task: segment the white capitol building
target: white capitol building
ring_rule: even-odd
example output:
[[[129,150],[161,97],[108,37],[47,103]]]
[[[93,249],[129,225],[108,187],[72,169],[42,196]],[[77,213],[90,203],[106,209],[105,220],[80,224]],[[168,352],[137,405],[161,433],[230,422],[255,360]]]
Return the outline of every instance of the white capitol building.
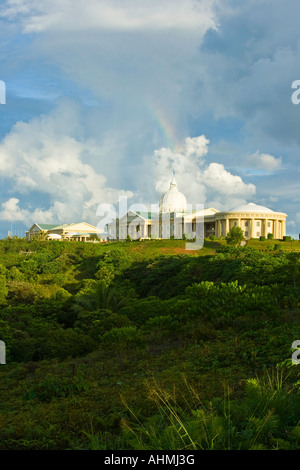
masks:
[[[252,203],[244,204],[227,211],[219,211],[213,208],[204,209],[203,206],[194,208],[188,204],[185,196],[178,189],[174,174],[169,188],[160,200],[158,212],[146,212],[130,210],[123,216],[106,225],[109,240],[127,239],[128,234],[132,239],[169,238],[183,239],[183,235],[188,238],[214,236],[219,237],[225,237],[233,226],[237,226],[242,229],[245,239],[256,238],[263,236],[267,237],[270,232],[275,239],[282,239],[286,234],[286,222],[287,214],[280,212],[276,212],[266,207]]]

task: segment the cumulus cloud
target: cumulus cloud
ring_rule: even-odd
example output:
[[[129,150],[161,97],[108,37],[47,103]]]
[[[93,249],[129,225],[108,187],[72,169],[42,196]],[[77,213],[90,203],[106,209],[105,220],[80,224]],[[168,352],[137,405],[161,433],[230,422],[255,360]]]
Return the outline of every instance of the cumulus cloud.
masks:
[[[0,215],[0,220],[14,222],[22,222],[25,226],[36,221],[40,223],[56,223],[58,219],[55,216],[56,211],[48,210],[43,210],[39,208],[33,209],[33,210],[21,208],[20,205],[20,199],[13,197],[6,201],[1,204]],[[57,202],[53,206],[57,206],[61,203]]]
[[[166,191],[169,185],[173,169],[175,170],[177,183],[179,188],[186,196],[189,203],[193,203],[219,206],[215,208],[228,208],[239,203],[243,203],[247,200],[255,195],[256,190],[255,185],[244,183],[241,177],[237,175],[233,175],[225,169],[224,165],[217,163],[211,163],[207,165],[204,158],[208,151],[209,140],[203,135],[195,138],[186,138],[183,151],[179,153],[167,148],[162,148],[155,151],[153,159],[153,172],[156,183],[156,190],[161,193]]]
[[[23,34],[31,33],[26,41],[26,68],[31,68],[41,74],[45,68],[42,64],[50,65],[60,70],[63,76],[72,83],[71,88],[79,93],[84,89],[96,103],[105,101],[105,112],[112,112],[108,117],[114,130],[118,132],[125,127],[128,131],[128,140],[132,140],[132,134],[138,135],[154,127],[154,132],[146,137],[150,140],[157,131],[157,124],[152,118],[157,121],[157,114],[162,112],[172,117],[176,129],[184,129],[179,137],[187,135],[184,122],[188,119],[190,103],[194,101],[191,92],[195,79],[199,49],[199,45],[208,29],[217,27],[216,18],[214,10],[217,0],[148,0],[142,1],[136,0],[49,0],[7,0],[0,13],[14,22],[22,30]],[[24,58],[18,57],[17,68],[23,63]],[[158,147],[153,145],[151,150]]]
[[[257,151],[249,156],[247,159],[247,166],[254,168],[265,170],[269,172],[272,172],[277,170],[280,169],[282,162],[282,158],[280,157],[277,158],[269,154],[265,153],[260,153]]]
[[[249,197],[255,193],[255,186],[252,184],[245,184],[240,176],[233,175],[228,171],[225,168],[223,164],[216,163],[212,163],[203,171],[202,178],[205,183],[205,185],[217,192],[225,196],[228,195],[239,195],[243,197]]]
[[[86,30],[97,28],[128,31],[149,29],[153,30],[168,29],[193,30],[214,26],[213,10],[216,0],[187,0],[183,2],[179,0],[154,0],[141,2],[137,0],[89,0],[87,9],[86,1],[80,0],[30,0],[7,0],[6,6],[2,11],[2,16],[10,19],[18,17],[22,20],[25,32],[29,33],[53,30],[73,31]]]
[[[235,0],[225,2],[219,2],[218,15],[221,25],[217,30],[210,29],[200,47],[201,62],[199,79],[200,85],[198,95],[199,114],[212,112],[217,119],[233,118],[242,122],[245,127],[245,140],[247,145],[252,145],[253,141],[262,143],[267,141],[290,145],[292,141],[299,143],[299,134],[298,130],[299,110],[291,102],[292,91],[291,86],[292,82],[299,78],[298,67],[300,56],[300,45],[298,35],[298,20],[300,6],[298,0],[290,0],[288,9],[284,0],[278,0],[270,15],[270,0],[254,0],[250,2],[240,2],[238,7]]]
[[[185,155],[189,156],[194,155],[201,158],[202,157],[207,154],[209,141],[210,140],[206,139],[204,135],[202,135],[194,138],[188,137],[185,140],[184,151]]]
[[[0,217],[1,220],[12,221],[20,221],[25,222],[28,218],[29,214],[29,210],[22,210],[19,206],[19,202],[20,202],[18,198],[10,198],[10,199],[1,204]]]
[[[174,165],[178,178],[178,183],[191,199],[209,204],[229,207],[250,199],[254,194],[254,188],[235,174],[255,167],[253,178],[259,194],[269,201],[270,195],[278,194],[282,210],[297,213],[300,193],[298,181],[291,185],[298,160],[300,106],[291,103],[291,83],[299,78],[297,69],[300,60],[299,19],[300,4],[298,0],[290,0],[288,9],[284,0],[278,0],[271,9],[271,0],[252,0],[248,2],[201,0],[88,0],[3,0],[1,8],[2,19],[0,35],[8,44],[0,50],[2,70],[18,77],[18,88],[7,80],[8,87],[18,97],[31,99],[26,105],[26,113],[36,113],[37,96],[47,96],[50,103],[54,95],[73,92],[93,103],[94,111],[82,118],[81,126],[75,131],[72,112],[56,120],[63,131],[53,130],[53,140],[49,133],[41,147],[41,162],[34,142],[29,146],[29,129],[38,132],[33,121],[26,133],[22,124],[13,128],[12,133],[18,141],[18,148],[12,139],[6,138],[0,165],[5,166],[4,175],[14,181],[14,189],[26,193],[40,191],[43,186],[50,200],[42,205],[44,211],[51,209],[53,214],[72,213],[72,207],[66,208],[73,192],[86,209],[94,204],[87,189],[101,180],[100,187],[126,187],[148,195],[153,185],[149,165],[142,163],[157,149],[153,158],[155,179],[158,191],[163,192],[168,187]],[[35,169],[40,163],[50,172],[51,162],[45,158],[46,149],[55,155],[53,165],[61,169],[54,174],[53,192],[41,169]],[[211,164],[205,162],[205,141],[186,140],[180,151],[184,136],[203,133],[213,142],[209,156]],[[65,169],[56,154],[59,150],[74,156]],[[68,182],[66,205],[55,204],[54,190],[58,192],[58,202],[63,203],[62,187]],[[102,144],[107,133],[112,148],[105,159]],[[220,181],[220,185],[228,190],[225,196],[211,181]],[[278,170],[284,166],[286,176],[279,181]],[[24,160],[20,157],[23,135],[25,144]],[[167,128],[173,132],[174,140],[164,135]],[[14,154],[19,155],[18,160],[24,173],[15,163]],[[267,149],[263,154],[255,149]],[[110,183],[101,179],[105,175]],[[172,140],[179,144],[172,147]],[[179,181],[180,170],[183,180]]]
[[[119,197],[124,195],[131,197],[134,193],[117,190],[108,186],[104,175],[97,173],[93,167],[85,161],[96,152],[101,155],[101,148],[92,140],[81,140],[73,135],[78,133],[78,124],[75,119],[76,109],[70,102],[63,102],[49,115],[35,118],[28,123],[18,122],[0,144],[0,169],[2,176],[10,181],[12,191],[26,195],[33,192],[48,200],[46,207],[39,207],[39,203],[36,199],[34,211],[19,206],[19,199],[15,197],[11,198],[2,204],[1,218],[7,220],[24,220],[37,217],[44,222],[75,222],[79,220],[87,220],[91,223],[96,223],[96,209],[98,204],[104,203],[115,203]],[[65,118],[68,132],[66,134]],[[66,119],[69,113],[70,119]]]

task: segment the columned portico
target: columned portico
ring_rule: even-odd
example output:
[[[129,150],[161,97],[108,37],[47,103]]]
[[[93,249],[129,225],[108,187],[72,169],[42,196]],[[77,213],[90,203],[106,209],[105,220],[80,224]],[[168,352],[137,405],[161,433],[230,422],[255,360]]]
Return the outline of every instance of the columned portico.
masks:
[[[272,233],[274,239],[282,239],[286,232],[286,222],[287,214],[280,212],[276,212],[266,207],[252,203],[241,205],[229,211],[219,211],[213,208],[197,210],[188,210],[188,205],[185,196],[178,190],[174,174],[169,189],[160,199],[159,210],[155,213],[130,210],[121,219],[116,219],[107,225],[108,229],[109,239],[126,239],[128,235],[133,239],[158,238],[168,239],[172,237],[176,239],[203,237],[207,238],[214,235],[218,238],[225,237],[233,227],[239,227],[243,232],[245,239],[265,237]]]
[[[249,203],[238,207],[230,211],[222,212],[218,212],[215,214],[216,234],[218,237],[222,236],[226,236],[229,231],[234,225],[240,227],[244,233],[245,239],[254,238],[258,238],[263,235],[267,238],[269,233],[272,233],[275,239],[282,239],[286,232],[286,220],[287,214],[280,212],[275,212],[263,206],[261,206],[251,203]]]

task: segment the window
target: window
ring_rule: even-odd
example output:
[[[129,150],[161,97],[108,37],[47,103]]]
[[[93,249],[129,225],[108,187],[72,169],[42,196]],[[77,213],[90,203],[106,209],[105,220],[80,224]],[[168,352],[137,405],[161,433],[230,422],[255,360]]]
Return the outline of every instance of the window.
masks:
[[[245,227],[248,227],[248,221],[245,222]]]
[[[245,231],[245,237],[248,237],[248,233],[249,232]]]
[[[270,229],[271,225],[271,222],[268,222],[268,226]]]
[[[260,236],[260,232],[257,232],[256,235],[258,238]]]
[[[260,227],[260,221],[257,221],[257,227]]]

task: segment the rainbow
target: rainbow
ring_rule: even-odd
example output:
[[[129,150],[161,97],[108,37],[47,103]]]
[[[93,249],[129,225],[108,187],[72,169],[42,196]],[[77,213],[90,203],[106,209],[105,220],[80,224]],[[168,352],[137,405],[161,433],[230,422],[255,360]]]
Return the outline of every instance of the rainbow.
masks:
[[[169,148],[174,152],[179,152],[182,148],[182,146],[178,139],[177,134],[178,134],[175,129],[167,118],[165,114],[162,109],[157,106],[151,105],[148,106],[149,113],[156,124],[159,130],[161,135],[165,141],[165,145]]]

